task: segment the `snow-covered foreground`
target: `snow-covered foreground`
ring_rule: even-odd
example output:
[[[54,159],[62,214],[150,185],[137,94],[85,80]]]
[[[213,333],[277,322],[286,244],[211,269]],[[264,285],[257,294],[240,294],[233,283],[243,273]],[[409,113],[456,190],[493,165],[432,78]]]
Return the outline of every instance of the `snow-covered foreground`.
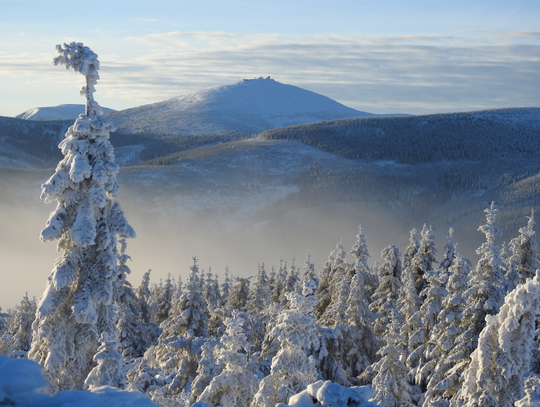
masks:
[[[124,391],[109,387],[103,387],[88,391],[71,390],[58,393],[53,396],[39,393],[39,389],[47,384],[41,372],[41,367],[38,363],[25,359],[11,359],[0,355],[0,405],[5,405],[17,407],[134,407],[151,407],[155,405],[152,401],[136,391]]]

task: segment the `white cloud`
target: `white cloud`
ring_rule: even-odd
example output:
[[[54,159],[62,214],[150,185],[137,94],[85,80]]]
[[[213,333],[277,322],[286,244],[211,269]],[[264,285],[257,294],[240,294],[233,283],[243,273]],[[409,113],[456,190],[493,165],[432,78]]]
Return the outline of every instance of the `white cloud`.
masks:
[[[483,31],[460,31],[451,36],[418,35],[398,36],[364,36],[360,34],[323,36],[297,36],[270,34],[249,35],[220,32],[182,32],[154,33],[138,37],[129,37],[114,44],[100,58],[102,65],[101,81],[98,85],[99,97],[103,97],[112,108],[114,99],[130,106],[158,101],[208,87],[230,84],[241,79],[269,75],[281,82],[291,84],[321,93],[354,108],[377,113],[394,112],[423,113],[519,106],[540,106],[540,32]],[[44,69],[44,55],[25,54],[4,55],[0,60],[0,73],[35,75]],[[48,69],[45,76],[58,78],[67,74],[56,68]],[[46,57],[47,64],[52,55]]]

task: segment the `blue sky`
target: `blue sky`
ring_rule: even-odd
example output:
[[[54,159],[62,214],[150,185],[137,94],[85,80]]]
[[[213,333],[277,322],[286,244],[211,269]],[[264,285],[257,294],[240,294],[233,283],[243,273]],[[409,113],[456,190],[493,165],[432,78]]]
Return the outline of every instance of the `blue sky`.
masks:
[[[56,43],[79,41],[93,49],[100,57],[101,67],[96,99],[102,106],[121,109],[159,101],[209,87],[231,84],[243,78],[270,76],[278,81],[318,92],[356,109],[376,113],[427,113],[474,110],[499,107],[540,106],[540,4],[539,0],[443,1],[364,0],[210,1],[156,0],[152,1],[0,0],[0,115],[12,116],[34,107],[83,102],[77,92],[82,85],[82,76],[50,65]]]

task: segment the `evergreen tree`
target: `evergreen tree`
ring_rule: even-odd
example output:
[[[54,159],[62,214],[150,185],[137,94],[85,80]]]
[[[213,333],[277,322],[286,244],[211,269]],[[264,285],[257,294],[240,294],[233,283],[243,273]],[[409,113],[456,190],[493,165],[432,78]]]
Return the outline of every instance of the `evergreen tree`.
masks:
[[[308,257],[304,266],[303,270],[302,281],[313,281],[314,283],[314,290],[316,291],[319,285],[319,279],[317,274],[315,270],[314,264],[310,262],[310,255],[308,255]]]
[[[513,407],[514,403],[524,397],[524,375],[530,371],[530,363],[535,345],[536,318],[540,310],[540,273],[534,279],[530,279],[507,295],[505,301],[498,314],[486,316],[486,325],[479,336],[478,347],[472,354],[470,366],[464,374],[463,387],[452,401],[452,405],[469,407],[478,406]]]
[[[278,318],[277,323],[270,333],[270,337],[276,338],[281,344],[280,350],[272,360],[271,373],[260,382],[258,391],[254,397],[251,407],[263,407],[280,403],[286,403],[290,397],[305,389],[307,385],[315,381],[317,373],[313,359],[307,356],[320,348],[320,342],[318,334],[318,327],[314,318],[311,314],[318,299],[313,294],[313,286],[308,282],[304,282],[303,295],[293,292],[288,294],[288,298],[291,308],[282,311]]]
[[[8,336],[10,337],[9,352],[9,356],[13,358],[20,357],[24,357],[30,349],[32,342],[32,324],[35,318],[36,310],[37,306],[35,300],[29,300],[27,292],[17,307],[8,330]]]
[[[117,254],[117,238],[135,237],[135,233],[126,220],[119,203],[115,198],[119,189],[116,177],[119,168],[114,162],[113,148],[109,141],[109,133],[114,130],[113,125],[101,115],[101,109],[93,97],[98,77],[99,62],[95,53],[81,43],[71,43],[55,47],[59,55],[53,61],[55,65],[63,65],[86,76],[86,85],[80,93],[86,97],[86,113],[80,116],[68,130],[65,139],[58,145],[64,155],[51,178],[43,185],[41,197],[47,202],[57,201],[57,207],[51,214],[40,238],[44,241],[59,239],[58,250],[63,252],[49,277],[47,287],[39,304],[33,328],[33,342],[28,357],[42,364],[50,393],[73,388],[81,389],[88,374],[94,365],[93,357],[96,352],[100,335],[105,332],[112,337],[116,336],[115,322],[117,315],[113,297],[118,271]]]
[[[98,351],[94,357],[94,359],[97,364],[89,374],[85,381],[85,388],[92,389],[103,386],[112,386],[121,388],[125,388],[125,378],[122,369],[123,358],[117,349],[118,344],[115,338],[109,338],[107,333],[103,333],[100,339],[101,344],[98,348]]]
[[[150,287],[150,276],[151,270],[148,270],[143,276],[141,283],[135,292],[139,302],[140,306],[140,316],[143,321],[148,324],[155,324],[156,322],[157,302],[151,292]]]
[[[463,294],[467,288],[468,276],[472,268],[472,263],[467,259],[457,254],[448,273],[449,277],[446,289],[448,293],[442,303],[442,310],[438,317],[438,323],[432,332],[429,342],[428,349],[432,351],[428,356],[437,363],[432,373],[427,375],[427,389],[423,407],[447,407],[450,399],[457,389],[459,378],[455,371],[463,371],[459,364],[466,360],[468,354],[467,349],[463,349],[462,344],[458,342],[457,346],[454,346],[455,339],[462,333],[463,329],[461,325],[462,313],[466,303],[466,299]],[[449,371],[455,369],[454,373]]]
[[[226,267],[225,272],[225,276],[224,281],[221,287],[221,294],[222,300],[225,304],[228,300],[228,298],[230,294],[231,286],[231,280],[229,276],[229,271],[228,267]]]
[[[445,252],[444,259],[440,262],[439,269],[439,276],[441,280],[441,284],[445,287],[447,283],[449,278],[449,270],[452,266],[456,258],[456,248],[453,239],[454,229],[450,227],[449,232],[449,236],[447,236],[447,243],[444,247]]]
[[[460,327],[461,333],[455,340],[455,345],[451,353],[454,366],[447,372],[447,378],[451,383],[446,384],[445,397],[453,396],[455,390],[461,383],[461,375],[469,366],[471,353],[477,348],[479,334],[485,326],[487,315],[493,315],[498,312],[503,302],[507,284],[503,272],[505,266],[499,256],[499,248],[495,246],[495,237],[503,233],[495,225],[498,211],[493,202],[490,207],[485,210],[487,220],[486,225],[479,226],[479,230],[486,235],[486,242],[476,251],[481,257],[475,268],[469,273],[468,288],[462,295],[467,299],[462,315]]]
[[[270,304],[271,300],[271,294],[268,276],[267,276],[264,263],[260,263],[258,267],[257,278],[256,282],[254,285],[253,290],[251,290],[248,302],[248,309],[252,314],[256,314],[260,313]]]
[[[211,339],[201,347],[201,358],[197,370],[197,375],[193,381],[191,386],[192,392],[192,399],[197,400],[201,394],[210,383],[214,377],[218,376],[223,370],[223,363],[217,359],[214,353],[220,350],[220,344],[216,343],[215,339]]]
[[[534,223],[534,210],[533,210],[526,227],[520,228],[520,233],[519,237],[515,238],[510,241],[511,256],[508,261],[508,279],[513,287],[523,283],[529,278],[534,277],[537,269],[540,268],[540,260],[537,249],[537,244],[535,238]]]
[[[347,302],[347,308],[345,312],[347,320],[341,329],[343,337],[343,349],[341,353],[344,369],[349,378],[356,378],[377,359],[376,354],[379,348],[379,342],[373,332],[372,328],[374,315],[369,310],[369,306],[363,277],[364,273],[357,273],[353,278],[351,282],[350,292]]]
[[[161,289],[157,298],[157,310],[156,319],[158,324],[160,324],[164,321],[168,319],[171,309],[173,305],[174,291],[174,285],[173,285],[170,273],[169,273],[165,282]]]
[[[388,330],[390,322],[390,314],[396,310],[397,301],[401,285],[400,279],[401,275],[401,263],[399,250],[395,245],[391,245],[381,251],[382,263],[378,274],[379,285],[373,296],[373,301],[368,308],[376,315],[373,328],[373,332],[379,337],[384,337]]]
[[[190,272],[188,282],[186,285],[185,290],[177,306],[172,310],[171,317],[163,323],[163,331],[159,340],[163,340],[174,335],[184,335],[202,337],[208,337],[208,324],[209,314],[206,303],[201,293],[200,281],[198,277],[199,272],[196,258],[194,256],[193,264],[190,268]]]
[[[247,340],[246,335],[242,327],[244,321],[236,310],[232,313],[232,318],[227,318],[225,324],[227,327],[225,334],[221,339],[222,346],[219,351],[218,359],[224,366],[223,371],[218,375],[214,377],[197,400],[208,403],[212,406],[231,407],[249,407],[258,386],[258,381],[254,366],[249,363],[248,354],[249,356],[252,346]]]
[[[237,310],[246,311],[247,306],[249,301],[250,293],[250,283],[249,278],[236,277],[236,283],[233,287],[229,296],[228,301],[228,306],[230,310]]]
[[[419,345],[407,359],[408,366],[413,367],[412,374],[415,379],[415,382],[425,390],[425,378],[431,373],[435,366],[433,356],[433,346],[429,343],[429,339],[437,322],[438,315],[441,311],[441,304],[443,299],[447,294],[445,289],[438,269],[433,268],[435,249],[435,237],[432,233],[431,229],[424,228],[421,233],[422,238],[420,243],[420,247],[413,260],[413,264],[421,264],[420,268],[424,268],[424,278],[426,282],[425,287],[420,294],[422,304],[418,312],[421,325],[410,339],[413,343],[418,341]],[[416,260],[418,256],[423,256],[423,261]]]
[[[362,278],[365,286],[364,292],[365,298],[368,302],[371,302],[371,298],[378,286],[377,276],[373,274],[368,264],[368,259],[370,258],[366,238],[362,230],[362,225],[359,225],[359,231],[356,237],[357,239],[350,252],[354,257],[354,270],[353,274],[362,274]]]
[[[381,359],[375,363],[372,369],[376,374],[373,381],[374,394],[370,401],[374,401],[379,405],[385,407],[415,407],[416,405],[413,401],[411,387],[407,381],[408,369],[403,362],[404,355],[399,345],[400,340],[399,337],[398,318],[392,310],[389,317],[389,323],[388,332],[385,338],[386,344],[377,352],[381,355]]]

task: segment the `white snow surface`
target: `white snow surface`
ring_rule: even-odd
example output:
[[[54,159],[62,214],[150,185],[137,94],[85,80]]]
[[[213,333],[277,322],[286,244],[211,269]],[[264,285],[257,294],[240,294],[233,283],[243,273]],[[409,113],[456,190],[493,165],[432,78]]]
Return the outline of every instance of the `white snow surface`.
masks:
[[[42,374],[40,364],[26,359],[11,359],[0,355],[0,405],[7,405],[15,407],[141,407],[151,407],[155,405],[152,401],[140,393],[133,391],[123,391],[110,387],[100,387],[90,391],[83,391],[73,390],[60,392],[53,396],[39,393],[38,389],[47,384]]]
[[[80,114],[85,113],[85,104],[62,104],[62,105],[47,107],[38,107],[30,109],[16,116],[16,118],[27,120],[43,121],[50,120],[69,120],[78,118]],[[113,109],[102,107],[103,113],[104,114],[115,112]]]
[[[121,111],[112,114],[108,117],[115,125],[118,131],[132,133],[143,133],[156,135],[209,134],[233,132],[241,132],[249,134],[256,134],[268,129],[333,119],[360,117],[372,117],[376,115],[349,108],[327,97],[295,86],[283,84],[272,79],[256,79],[252,80],[244,80],[234,84],[202,90],[161,102]]]
[[[374,407],[379,405],[369,400],[373,392],[371,388],[367,386],[347,388],[336,383],[321,380],[308,385],[307,389],[296,395],[291,397],[288,405],[280,404],[275,407],[313,407],[317,406],[328,407]]]

